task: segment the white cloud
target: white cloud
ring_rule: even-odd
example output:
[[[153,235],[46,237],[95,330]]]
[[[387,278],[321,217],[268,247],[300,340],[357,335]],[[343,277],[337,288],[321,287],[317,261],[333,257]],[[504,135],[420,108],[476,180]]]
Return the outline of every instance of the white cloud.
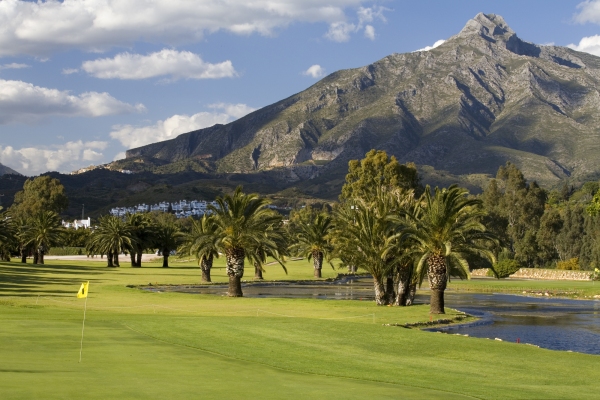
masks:
[[[389,9],[378,6],[374,6],[369,8],[359,7],[357,14],[358,21],[356,24],[347,22],[344,20],[331,23],[328,31],[325,35],[325,37],[333,41],[340,42],[346,42],[350,40],[352,34],[360,31],[364,29],[364,36],[372,40],[375,40],[375,28],[371,25],[365,23],[370,23],[377,19],[386,22],[384,14],[385,11],[389,11]]]
[[[63,116],[75,116],[94,117],[145,111],[145,107],[141,104],[133,105],[119,101],[107,93],[87,92],[76,96],[67,91],[63,91],[36,86],[22,81],[0,80],[0,124],[15,122],[34,122],[43,117],[56,115]]]
[[[589,53],[600,57],[600,35],[593,35],[595,36],[585,37],[581,39],[578,45],[573,44],[569,44],[567,47],[571,48],[575,50]]]
[[[364,33],[365,37],[366,37],[371,40],[375,40],[375,28],[371,25],[366,25],[365,28]]]
[[[586,0],[586,1],[579,3],[576,8],[580,11],[574,15],[573,20],[579,23],[585,23],[589,22],[593,23],[600,24],[600,0]]]
[[[240,118],[256,110],[256,109],[245,104],[238,103],[238,104],[225,103],[218,103],[210,104],[208,107],[212,109],[222,110],[228,115],[236,119]]]
[[[102,159],[103,157],[102,151],[107,147],[107,142],[99,141],[84,142],[80,140],[68,142],[64,144],[45,147],[32,147],[17,149],[10,146],[4,147],[0,146],[0,163],[8,166],[26,175],[37,175],[47,171],[70,172],[89,165]]]
[[[427,46],[423,48],[419,49],[413,52],[425,51],[428,51],[433,49],[439,46],[445,42],[446,41],[442,39],[437,41],[431,46]]]
[[[355,24],[343,22],[335,22],[331,24],[330,23],[330,27],[328,31],[325,35],[325,37],[333,41],[338,42],[346,42],[350,40],[350,34],[356,32],[357,28]]]
[[[73,74],[79,72],[79,70],[75,68],[66,68],[62,70],[62,74],[68,75]]]
[[[295,22],[316,23],[330,23],[346,21],[346,9],[360,7],[366,0],[206,0],[200,1],[178,0],[67,0],[26,1],[18,0],[2,0],[0,4],[0,56],[19,55],[48,56],[56,52],[75,48],[90,51],[101,51],[116,46],[129,46],[140,41],[173,44],[197,42],[206,35],[219,31],[227,31],[237,34],[246,35],[256,33],[269,36]],[[369,12],[360,12],[368,18]]]
[[[317,64],[313,65],[301,74],[308,76],[310,76],[313,78],[319,78],[325,75],[325,69],[319,65]]]
[[[0,65],[0,70],[7,69],[18,69],[29,68],[30,66],[30,65],[19,63],[12,63],[8,64]]]
[[[84,62],[81,69],[96,78],[109,79],[143,79],[160,76],[169,76],[173,79],[185,78],[192,79],[213,79],[236,76],[236,72],[230,60],[215,64],[204,62],[198,55],[187,51],[179,51],[168,49],[164,49],[158,52],[145,55],[126,53],[121,53],[112,58],[107,58]]]
[[[216,124],[224,124],[247,114],[255,109],[243,104],[236,104],[218,103],[208,106],[211,108],[224,111],[222,112],[200,112],[191,116],[185,115],[175,115],[162,121],[158,121],[154,125],[144,126],[120,125],[112,127],[114,129],[110,134],[111,138],[117,140],[124,146],[128,148],[133,148],[149,144],[174,138],[180,134],[212,126]]]
[[[386,22],[386,19],[384,15],[384,11],[389,11],[389,9],[382,7],[373,6],[369,8],[360,7],[357,12],[357,15],[359,19],[359,25],[361,26],[365,23],[370,23],[377,19],[382,20],[380,21]]]

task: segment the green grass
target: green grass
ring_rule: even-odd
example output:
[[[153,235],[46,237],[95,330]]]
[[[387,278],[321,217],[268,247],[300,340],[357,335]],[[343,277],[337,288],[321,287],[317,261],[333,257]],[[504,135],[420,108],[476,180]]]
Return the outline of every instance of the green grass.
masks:
[[[469,281],[454,280],[449,284],[449,289],[459,291],[484,292],[497,292],[521,294],[524,292],[529,295],[548,292],[551,295],[584,299],[593,297],[600,294],[600,282],[586,281],[575,281],[531,280],[507,279],[495,279],[473,279]]]
[[[376,307],[372,302],[239,298],[173,293],[153,293],[125,287],[150,283],[198,283],[200,274],[194,263],[174,263],[172,268],[164,269],[154,263],[140,269],[125,267],[109,269],[96,262],[74,263],[49,261],[44,267],[2,262],[0,269],[0,389],[3,398],[235,398],[340,398],[594,398],[600,387],[595,375],[598,356],[552,351],[510,343],[432,333],[384,325],[428,320],[428,306],[399,307]],[[84,300],[75,299],[75,294],[83,280],[90,280],[82,363],[78,363]],[[312,268],[306,261],[290,262],[288,279],[311,279]],[[279,266],[267,266],[266,279],[286,278]],[[216,281],[226,281],[221,259],[212,274]],[[322,270],[327,278],[338,273],[329,268]],[[495,285],[497,281],[485,281],[481,284]]]

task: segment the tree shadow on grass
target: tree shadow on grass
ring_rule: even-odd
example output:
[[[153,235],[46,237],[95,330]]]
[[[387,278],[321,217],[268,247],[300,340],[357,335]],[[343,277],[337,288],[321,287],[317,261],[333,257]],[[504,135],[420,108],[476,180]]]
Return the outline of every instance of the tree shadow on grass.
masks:
[[[105,273],[93,268],[82,266],[48,265],[40,265],[8,263],[0,263],[0,297],[13,296],[33,297],[41,295],[56,296],[74,295],[74,291],[60,289],[56,286],[73,286],[77,290],[82,280],[89,280],[89,275],[101,275]],[[64,276],[68,274],[72,276]]]

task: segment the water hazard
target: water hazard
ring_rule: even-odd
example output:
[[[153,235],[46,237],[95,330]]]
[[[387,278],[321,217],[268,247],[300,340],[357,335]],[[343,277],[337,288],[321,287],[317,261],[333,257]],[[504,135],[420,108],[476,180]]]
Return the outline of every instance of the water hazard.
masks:
[[[446,296],[446,305],[480,318],[479,320],[471,324],[446,327],[439,330],[451,333],[459,333],[477,337],[490,338],[498,338],[507,341],[536,344],[541,347],[556,350],[573,351],[592,354],[600,354],[600,301],[591,301],[549,298],[534,298],[522,296],[502,294],[477,294],[448,292]]]
[[[445,296],[446,306],[460,310],[480,318],[475,323],[445,327],[438,330],[450,333],[467,334],[471,336],[534,344],[544,348],[593,354],[600,354],[600,301],[590,301],[550,298],[536,298],[514,295],[461,293],[448,290]],[[310,298],[328,300],[374,300],[372,278],[347,277],[331,282],[254,283],[242,285],[244,296],[249,297]],[[198,286],[163,287],[147,288],[156,291],[173,291],[200,294],[226,295],[227,285],[203,285]],[[428,303],[429,297],[427,291],[420,291],[415,300],[416,304]]]

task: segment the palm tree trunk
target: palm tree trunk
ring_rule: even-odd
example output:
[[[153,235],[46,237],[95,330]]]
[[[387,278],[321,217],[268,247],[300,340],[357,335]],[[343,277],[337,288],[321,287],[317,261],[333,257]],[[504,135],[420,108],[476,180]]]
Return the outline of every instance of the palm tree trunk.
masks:
[[[375,299],[377,305],[385,305],[387,304],[387,300],[386,296],[385,287],[381,281],[381,280],[374,276],[373,279],[374,283]]]
[[[202,281],[205,282],[211,282],[211,277],[210,272],[212,267],[213,261],[213,256],[211,255],[207,258],[203,257],[201,260],[201,264],[200,265],[202,273]]]
[[[321,272],[322,268],[323,258],[323,253],[315,250],[312,253],[314,269],[314,277],[317,278],[321,278],[322,276]]]
[[[33,264],[38,264],[39,255],[37,251],[34,251],[33,254]]]
[[[42,249],[38,249],[38,263],[43,265],[44,263],[44,250]]]
[[[243,248],[228,248],[226,251],[226,269],[229,281],[228,297],[242,297],[243,295],[241,288],[241,278],[243,277],[244,269],[244,262],[245,252]]]
[[[113,262],[113,255],[111,251],[107,252],[107,267],[114,267]]]
[[[164,268],[168,268],[169,266],[168,262],[169,254],[170,253],[169,249],[163,249],[163,263],[162,267]]]
[[[411,278],[411,274],[410,265],[401,265],[398,270],[395,282],[397,287],[397,291],[395,301],[395,305],[402,306],[408,305],[407,302],[409,294],[409,286]]]
[[[386,293],[385,292],[386,300],[386,304],[393,304],[396,297],[394,281],[393,276],[388,275],[386,279],[386,285],[385,289]]]
[[[137,257],[136,262],[136,266],[138,267],[142,267],[142,255],[143,251],[141,250],[139,250],[136,255]]]
[[[405,304],[406,306],[410,306],[414,303],[414,299],[416,294],[417,284],[415,283],[410,283],[408,293]]]
[[[254,264],[255,270],[255,275],[254,279],[264,280],[262,273],[262,268],[260,264],[255,262]]]
[[[137,267],[135,258],[135,254],[133,251],[131,252],[130,253],[131,267]]]
[[[116,250],[113,254],[113,263],[115,267],[120,267],[119,256],[119,252],[117,251]]]
[[[21,263],[26,263],[27,261],[27,256],[28,254],[27,249],[23,248],[20,253],[21,253]]]
[[[444,305],[444,293],[447,283],[447,271],[445,257],[440,254],[434,254],[428,258],[427,262],[428,266],[428,270],[427,273],[431,292],[430,305],[430,314],[445,314]]]

